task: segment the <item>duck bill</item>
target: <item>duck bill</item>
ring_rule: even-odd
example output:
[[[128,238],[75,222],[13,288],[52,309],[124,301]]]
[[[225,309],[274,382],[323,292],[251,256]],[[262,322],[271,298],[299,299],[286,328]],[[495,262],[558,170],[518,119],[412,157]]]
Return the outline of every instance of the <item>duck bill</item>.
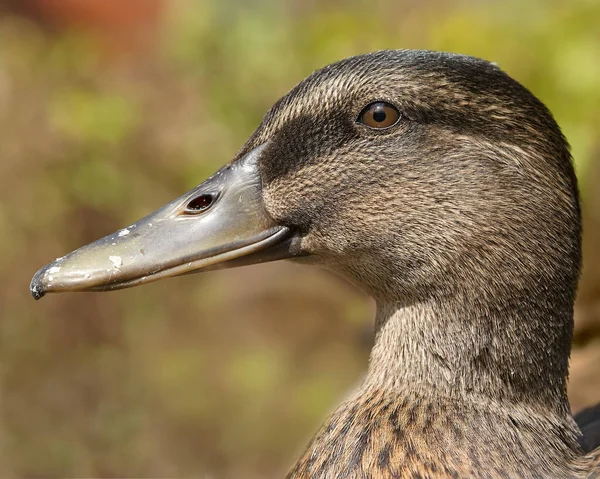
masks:
[[[258,159],[264,146],[259,146],[236,162],[224,167],[202,184],[138,222],[74,251],[40,269],[33,277],[30,288],[34,298],[38,299],[50,292],[103,291],[126,288],[170,277],[211,269],[217,269],[271,261],[300,255],[298,240],[289,228],[274,223],[263,207]]]

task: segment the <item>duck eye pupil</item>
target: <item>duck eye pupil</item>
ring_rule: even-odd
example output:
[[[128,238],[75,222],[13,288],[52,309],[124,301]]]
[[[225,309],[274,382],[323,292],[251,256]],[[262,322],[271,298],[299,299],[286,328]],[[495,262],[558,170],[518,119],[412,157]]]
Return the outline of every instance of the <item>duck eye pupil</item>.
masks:
[[[203,194],[191,200],[187,205],[186,209],[190,212],[194,213],[198,212],[203,211],[209,208],[213,201],[212,195],[207,194]]]
[[[373,114],[373,118],[376,122],[380,123],[386,120],[386,115],[385,111],[382,110],[384,109],[377,109]]]

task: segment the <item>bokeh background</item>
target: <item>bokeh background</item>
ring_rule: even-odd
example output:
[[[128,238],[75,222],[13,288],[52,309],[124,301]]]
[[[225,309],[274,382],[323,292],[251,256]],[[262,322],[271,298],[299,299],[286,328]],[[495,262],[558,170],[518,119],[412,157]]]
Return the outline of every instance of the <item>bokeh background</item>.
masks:
[[[282,263],[173,279],[138,288],[105,294],[53,295],[36,304],[28,294],[31,275],[46,262],[134,221],[197,184],[233,156],[273,102],[313,70],[343,57],[383,48],[429,48],[472,54],[494,61],[538,95],[551,108],[571,143],[584,201],[585,231],[585,266],[576,313],[577,325],[569,388],[574,411],[600,400],[600,161],[600,4],[599,0],[416,1],[219,0],[0,0],[0,477],[166,477],[259,478],[281,477],[328,411],[363,375],[372,341],[372,302],[352,287],[316,269]]]

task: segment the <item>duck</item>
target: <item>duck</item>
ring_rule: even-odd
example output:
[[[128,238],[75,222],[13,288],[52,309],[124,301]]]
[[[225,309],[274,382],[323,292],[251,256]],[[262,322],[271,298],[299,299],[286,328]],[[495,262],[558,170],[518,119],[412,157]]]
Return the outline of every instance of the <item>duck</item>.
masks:
[[[29,289],[36,300],[51,292],[110,291],[179,275],[285,259],[323,267],[347,279],[374,298],[376,307],[373,345],[364,381],[328,416],[286,478],[583,478],[600,477],[600,453],[597,437],[585,442],[571,413],[567,393],[574,304],[581,265],[581,220],[578,187],[568,143],[546,105],[494,63],[464,55],[431,51],[385,50],[347,58],[315,71],[275,103],[230,163],[198,186],[135,223],[49,263],[34,275]]]

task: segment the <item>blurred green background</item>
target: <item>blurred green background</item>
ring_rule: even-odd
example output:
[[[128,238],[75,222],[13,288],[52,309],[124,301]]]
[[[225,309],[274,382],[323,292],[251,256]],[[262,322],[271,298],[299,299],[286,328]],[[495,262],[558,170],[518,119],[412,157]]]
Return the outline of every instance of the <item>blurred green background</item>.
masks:
[[[36,304],[28,294],[30,276],[48,261],[134,221],[197,184],[234,155],[272,103],[313,70],[346,56],[384,48],[427,48],[472,54],[494,61],[548,104],[571,143],[584,200],[585,234],[585,266],[576,313],[577,322],[570,388],[573,410],[600,401],[600,247],[600,191],[600,4],[599,0],[557,1],[379,1],[103,0],[0,0],[0,477],[171,477],[258,478],[281,477],[326,414],[365,371],[370,346],[373,308],[371,301],[343,282],[315,269],[281,263],[180,278],[108,294],[53,295]]]

